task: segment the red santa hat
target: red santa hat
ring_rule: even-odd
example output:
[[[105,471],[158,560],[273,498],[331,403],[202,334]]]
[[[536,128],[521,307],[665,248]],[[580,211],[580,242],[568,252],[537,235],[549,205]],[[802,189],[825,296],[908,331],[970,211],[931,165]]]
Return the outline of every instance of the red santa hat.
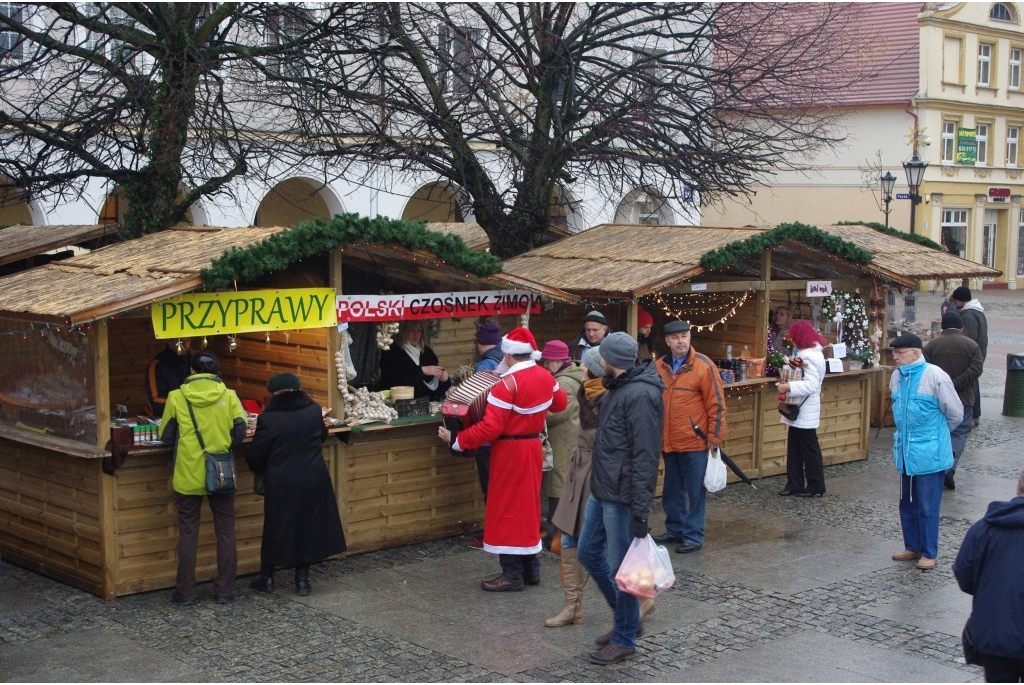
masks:
[[[538,349],[536,341],[532,333],[526,327],[520,327],[510,331],[507,335],[502,338],[501,349],[503,353],[513,355],[521,355],[529,353],[534,360],[541,358],[541,353]]]

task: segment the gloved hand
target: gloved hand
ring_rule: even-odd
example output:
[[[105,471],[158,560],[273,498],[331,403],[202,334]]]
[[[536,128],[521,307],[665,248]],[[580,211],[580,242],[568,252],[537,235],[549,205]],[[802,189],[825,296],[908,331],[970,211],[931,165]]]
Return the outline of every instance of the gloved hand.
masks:
[[[649,532],[648,522],[646,518],[638,517],[633,517],[633,533],[636,538],[643,538],[647,536]]]

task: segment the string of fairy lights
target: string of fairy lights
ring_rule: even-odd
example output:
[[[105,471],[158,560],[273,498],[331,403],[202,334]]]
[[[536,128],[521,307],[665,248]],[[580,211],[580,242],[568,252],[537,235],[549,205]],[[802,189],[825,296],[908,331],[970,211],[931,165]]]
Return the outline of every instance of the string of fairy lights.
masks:
[[[752,291],[747,291],[730,298],[724,305],[720,294],[685,294],[666,296],[659,293],[654,293],[653,298],[668,318],[689,321],[691,329],[700,332],[704,330],[713,331],[715,327],[724,324],[736,315],[739,309],[744,305],[751,295]],[[705,315],[718,316],[717,320],[707,323],[695,323],[692,318]]]

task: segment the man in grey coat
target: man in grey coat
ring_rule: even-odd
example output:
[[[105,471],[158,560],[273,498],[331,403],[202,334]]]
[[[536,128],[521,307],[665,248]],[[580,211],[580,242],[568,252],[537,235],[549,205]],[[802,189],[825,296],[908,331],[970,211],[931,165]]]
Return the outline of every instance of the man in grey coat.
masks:
[[[944,478],[944,489],[955,489],[954,475],[972,428],[973,408],[976,399],[975,388],[979,378],[983,371],[984,360],[979,345],[963,333],[964,323],[959,313],[951,308],[942,317],[942,334],[924,347],[925,360],[943,369],[951,378],[958,395],[964,406],[963,420],[951,433],[954,463],[952,467],[946,471]]]
[[[590,662],[601,665],[617,663],[634,655],[640,622],[638,598],[617,589],[615,576],[634,538],[646,538],[649,532],[648,516],[656,485],[662,435],[664,385],[650,361],[636,362],[638,343],[629,334],[618,332],[609,335],[601,342],[599,351],[605,374],[606,397],[600,412],[592,456],[591,487],[577,548],[578,559],[591,575],[614,614],[614,629],[594,640],[602,649],[590,654]]]
[[[977,343],[981,351],[983,362],[987,357],[988,336],[987,331],[987,321],[983,308],[978,300],[972,297],[971,291],[965,286],[960,286],[953,291],[951,299],[963,321],[963,334]],[[979,424],[981,415],[980,402],[980,385],[977,378],[974,383],[974,392],[975,396],[972,414],[974,427]]]

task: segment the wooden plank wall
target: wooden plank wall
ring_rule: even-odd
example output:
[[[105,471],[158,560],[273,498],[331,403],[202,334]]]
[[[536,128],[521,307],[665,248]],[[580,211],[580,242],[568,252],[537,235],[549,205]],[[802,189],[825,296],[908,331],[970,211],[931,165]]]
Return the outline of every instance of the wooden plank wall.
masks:
[[[171,482],[173,462],[168,448],[148,449],[132,454],[116,474],[116,579],[115,595],[121,595],[174,587],[177,565],[178,526]],[[252,493],[252,476],[244,460],[244,447],[235,450],[239,471],[239,487],[235,502],[236,527],[239,575],[258,572],[260,564],[260,550],[263,522],[263,498]],[[212,518],[208,505],[203,503],[196,574],[199,582],[211,581],[216,575],[216,546]]]
[[[348,446],[338,446],[337,470],[331,474],[339,493],[339,505],[350,552],[363,552],[479,530],[483,520],[483,500],[473,459],[453,456],[437,437],[437,424],[429,423],[352,435]]]
[[[104,558],[100,520],[100,460],[69,456],[0,438],[0,548],[5,559],[82,589],[102,596]]]

